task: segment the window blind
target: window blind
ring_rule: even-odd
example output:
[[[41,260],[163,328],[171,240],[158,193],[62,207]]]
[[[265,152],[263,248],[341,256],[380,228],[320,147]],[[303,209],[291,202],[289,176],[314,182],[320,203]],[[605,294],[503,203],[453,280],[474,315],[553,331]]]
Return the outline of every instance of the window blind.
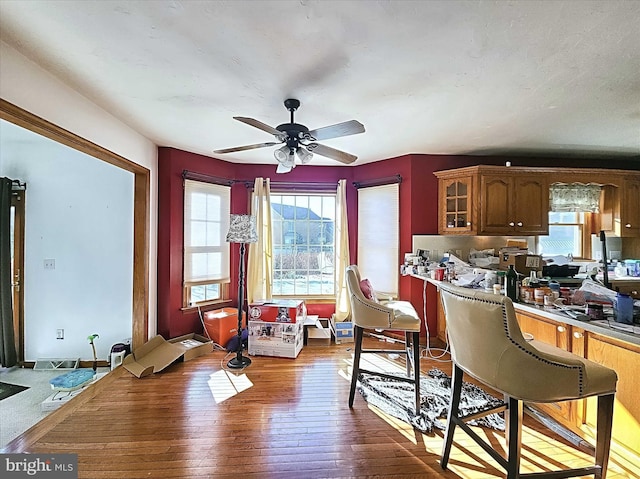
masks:
[[[228,282],[230,274],[230,248],[225,239],[229,228],[230,206],[230,187],[219,185],[189,180],[184,181],[184,281],[185,287],[214,282]]]
[[[375,290],[398,295],[399,245],[399,183],[380,186],[358,188],[358,265],[362,278],[370,280]]]

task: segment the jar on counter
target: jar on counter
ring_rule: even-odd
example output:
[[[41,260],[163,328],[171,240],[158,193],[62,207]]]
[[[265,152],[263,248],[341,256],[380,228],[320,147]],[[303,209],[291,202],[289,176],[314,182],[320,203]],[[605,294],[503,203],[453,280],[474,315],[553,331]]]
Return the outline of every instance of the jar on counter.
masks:
[[[586,308],[586,314],[592,319],[596,320],[600,320],[604,319],[604,314],[603,305],[598,303],[587,303]]]

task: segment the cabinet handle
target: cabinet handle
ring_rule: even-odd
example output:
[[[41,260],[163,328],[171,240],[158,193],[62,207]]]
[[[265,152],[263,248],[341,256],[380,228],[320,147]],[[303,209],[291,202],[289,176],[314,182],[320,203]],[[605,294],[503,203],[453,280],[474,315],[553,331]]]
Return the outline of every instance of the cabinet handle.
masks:
[[[561,333],[565,332],[566,330],[567,329],[563,326],[557,326],[557,331]]]
[[[517,226],[522,227],[523,225],[523,223],[522,222],[518,222],[517,225]]]
[[[515,223],[513,222],[511,222],[510,221],[509,226],[513,226],[511,227],[515,226]]]
[[[631,224],[630,223],[626,223],[628,224],[625,224],[626,229],[627,228],[631,228]]]
[[[573,334],[574,338],[579,339],[583,337],[583,333],[579,332],[574,332]]]
[[[466,224],[469,228],[471,226],[471,222],[467,222]]]

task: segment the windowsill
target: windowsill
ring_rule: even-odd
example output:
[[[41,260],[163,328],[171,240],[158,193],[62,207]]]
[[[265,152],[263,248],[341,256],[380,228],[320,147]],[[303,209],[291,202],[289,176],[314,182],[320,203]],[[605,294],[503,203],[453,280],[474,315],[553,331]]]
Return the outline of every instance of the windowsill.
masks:
[[[180,310],[183,312],[193,312],[198,310],[199,307],[203,311],[208,311],[225,307],[232,305],[232,300],[221,300],[215,301],[203,302],[193,306],[183,307]]]

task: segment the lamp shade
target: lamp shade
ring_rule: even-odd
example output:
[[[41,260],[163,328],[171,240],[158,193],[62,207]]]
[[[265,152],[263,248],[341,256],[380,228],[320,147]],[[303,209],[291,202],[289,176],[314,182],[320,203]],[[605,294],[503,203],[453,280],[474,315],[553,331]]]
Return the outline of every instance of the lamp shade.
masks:
[[[226,238],[226,241],[232,243],[254,243],[258,241],[256,226],[256,220],[254,216],[250,215],[230,214],[230,224],[229,231]]]

